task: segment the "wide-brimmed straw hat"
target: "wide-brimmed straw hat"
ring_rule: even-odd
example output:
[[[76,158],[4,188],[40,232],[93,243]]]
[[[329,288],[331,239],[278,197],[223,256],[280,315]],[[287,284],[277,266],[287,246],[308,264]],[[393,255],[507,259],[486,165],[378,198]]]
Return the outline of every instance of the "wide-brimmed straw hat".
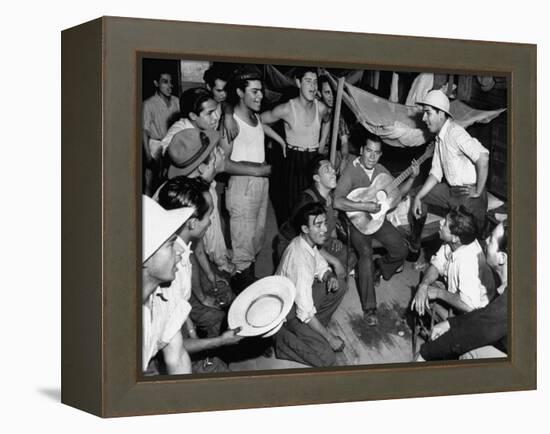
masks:
[[[283,276],[269,276],[255,282],[244,290],[232,303],[228,313],[228,324],[230,329],[241,328],[238,334],[242,336],[248,336],[271,335],[274,328],[279,328],[292,307],[295,299],[296,291],[294,284],[287,278]]]
[[[416,102],[420,105],[428,105],[435,108],[443,111],[452,117],[452,115],[450,112],[450,103],[448,98],[443,91],[439,90],[432,90],[426,94],[425,98],[422,101]]]
[[[217,131],[211,130],[201,130],[194,128],[188,128],[175,134],[170,143],[167,149],[167,153],[170,163],[170,167],[168,171],[168,179],[181,175],[187,176],[191,173],[209,156],[220,139],[220,135]]]
[[[187,207],[170,210],[166,210],[148,196],[142,195],[142,262],[144,262],[152,256],[162,245],[167,240],[180,228],[195,211],[193,207]]]

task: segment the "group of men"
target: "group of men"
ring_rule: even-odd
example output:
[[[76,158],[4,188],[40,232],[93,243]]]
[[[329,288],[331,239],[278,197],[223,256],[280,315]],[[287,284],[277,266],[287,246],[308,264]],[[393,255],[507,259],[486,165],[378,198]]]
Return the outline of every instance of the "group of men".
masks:
[[[269,193],[269,179],[273,170],[281,170],[286,181],[285,195],[292,206],[277,236],[274,273],[288,277],[296,287],[295,303],[274,340],[276,356],[312,366],[330,366],[336,364],[336,354],[345,348],[345,337],[335,335],[327,326],[347,291],[347,280],[354,272],[365,323],[374,328],[378,323],[375,283],[381,278],[389,280],[402,270],[406,258],[420,251],[420,238],[427,210],[436,211],[445,217],[439,231],[443,245],[433,258],[410,305],[421,315],[435,303],[452,308],[450,319],[443,315],[437,340],[449,335],[441,327],[457,330],[454,319],[492,304],[497,292],[488,267],[501,262],[487,259],[477,239],[485,222],[488,151],[452,120],[446,95],[437,89],[429,92],[421,102],[425,125],[435,137],[435,151],[428,179],[417,189],[412,189],[421,167],[413,160],[411,177],[399,187],[399,195],[414,195],[410,210],[411,236],[407,239],[386,219],[377,231],[367,235],[343,216],[345,212],[378,213],[381,204],[375,201],[354,201],[347,197],[354,189],[371,186],[379,174],[390,174],[379,162],[382,155],[382,140],[371,134],[358,146],[359,156],[350,155],[345,125],[339,125],[340,143],[339,161],[335,168],[326,154],[332,116],[333,94],[328,80],[319,79],[316,68],[296,68],[295,81],[299,95],[262,113],[264,89],[260,71],[246,64],[230,72],[217,65],[205,72],[205,86],[188,89],[177,99],[172,94],[171,74],[161,73],[154,81],[157,93],[143,103],[144,194],[143,199],[143,372],[189,373],[226,365],[214,353],[220,347],[245,345],[237,330],[227,330],[225,314],[234,297],[256,280],[255,262],[264,243]],[[280,146],[286,164],[275,169],[266,163],[266,135]],[[372,239],[383,245],[385,253],[374,260]],[[284,138],[269,126],[281,121],[284,126]],[[442,276],[447,286],[440,290],[433,285]],[[437,352],[424,350],[419,360]],[[169,125],[169,119],[179,113],[180,119]],[[228,238],[224,218],[225,212],[228,216]],[[347,230],[338,230],[342,223]]]

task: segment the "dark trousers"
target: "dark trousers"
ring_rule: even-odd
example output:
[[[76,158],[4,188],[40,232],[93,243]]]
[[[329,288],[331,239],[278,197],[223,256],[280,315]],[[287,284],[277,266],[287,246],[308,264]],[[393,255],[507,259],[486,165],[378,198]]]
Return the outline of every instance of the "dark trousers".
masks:
[[[408,249],[399,231],[389,222],[386,219],[380,229],[372,235],[365,235],[358,231],[354,226],[350,224],[350,235],[352,244],[358,255],[357,280],[359,293],[363,310],[373,309],[377,307],[376,296],[374,284],[374,269],[373,258],[372,239],[379,241],[387,251],[385,256],[380,259],[379,264],[382,274],[385,280],[389,280],[395,272],[403,263],[408,253]]]
[[[287,215],[292,215],[292,211],[302,192],[311,185],[310,167],[311,161],[319,154],[316,152],[302,152],[290,149],[287,149],[287,154],[285,168],[285,175],[287,184],[286,197],[285,199],[288,207]]]
[[[216,337],[220,335],[222,331],[222,326],[224,326],[227,313],[223,310],[205,306],[199,301],[195,294],[192,294],[189,302],[192,308],[190,316],[195,325],[198,333],[201,338],[207,338]],[[193,253],[190,257],[193,269],[192,278],[192,288],[200,287],[205,295],[209,295],[214,297],[224,295],[226,291],[231,291],[230,288],[225,286],[216,293],[211,289],[211,285],[202,269]]]
[[[304,364],[316,367],[323,367],[335,365],[336,360],[334,352],[326,339],[307,324],[299,320],[296,316],[296,309],[295,304],[287,317],[286,322],[276,336],[275,341],[276,357],[283,359],[292,360]],[[315,281],[312,288],[313,301],[317,311],[315,316],[323,326],[327,326],[346,293],[347,288],[344,279],[339,279],[339,290],[334,292],[327,292],[326,283]]]
[[[440,216],[445,217],[449,211],[462,205],[470,212],[474,215],[480,237],[484,229],[487,210],[487,193],[485,189],[479,198],[472,198],[465,196],[457,196],[452,194],[451,189],[447,183],[440,183],[435,185],[432,189],[422,200],[422,216],[418,219],[413,216],[413,207],[410,208],[408,218],[411,228],[411,246],[417,251],[420,247],[420,243],[422,231],[425,223],[428,211]]]

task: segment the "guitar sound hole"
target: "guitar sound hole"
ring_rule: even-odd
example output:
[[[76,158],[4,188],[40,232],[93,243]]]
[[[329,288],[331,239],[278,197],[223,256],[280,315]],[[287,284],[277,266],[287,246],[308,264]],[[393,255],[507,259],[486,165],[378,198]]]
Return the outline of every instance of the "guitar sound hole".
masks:
[[[387,196],[386,192],[382,190],[381,190],[376,193],[376,198],[378,202],[382,202],[382,201],[386,200]]]

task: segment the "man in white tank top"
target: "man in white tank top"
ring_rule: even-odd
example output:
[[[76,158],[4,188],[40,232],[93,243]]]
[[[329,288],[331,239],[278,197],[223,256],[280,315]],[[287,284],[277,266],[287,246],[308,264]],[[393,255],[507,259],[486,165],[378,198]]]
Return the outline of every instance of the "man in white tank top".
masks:
[[[330,112],[327,106],[316,99],[317,89],[318,89],[316,68],[296,68],[295,78],[296,84],[299,89],[299,95],[285,103],[280,104],[271,110],[261,114],[262,123],[269,124],[282,120],[284,124],[287,147],[286,151],[285,178],[288,183],[285,189],[289,207],[293,206],[303,190],[309,186],[308,168],[311,161],[319,151],[321,143],[325,143],[328,136],[330,124]]]
[[[230,217],[230,229],[233,252],[233,262],[237,268],[237,273],[232,280],[232,288],[237,294],[256,280],[254,273],[254,265],[257,255],[262,247],[265,231],[268,202],[269,181],[267,177],[234,175],[229,180],[226,196],[226,204]],[[234,104],[234,119],[238,126],[238,133],[233,142],[230,157],[233,162],[247,162],[261,165],[265,164],[264,130],[258,114],[263,97],[263,86],[259,75],[254,71],[244,67],[236,75],[230,87],[230,98]]]

